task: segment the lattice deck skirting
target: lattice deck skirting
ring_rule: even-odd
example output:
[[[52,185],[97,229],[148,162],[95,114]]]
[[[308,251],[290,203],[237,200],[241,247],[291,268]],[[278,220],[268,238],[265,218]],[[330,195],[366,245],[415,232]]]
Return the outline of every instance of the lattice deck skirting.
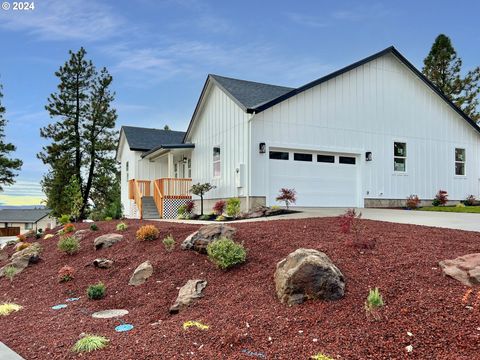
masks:
[[[175,199],[173,198],[170,199],[168,198],[164,199],[163,200],[163,212],[162,217],[165,219],[173,219],[177,218],[178,214],[178,208],[181,206],[186,204],[187,202],[191,200],[192,199],[184,198]]]

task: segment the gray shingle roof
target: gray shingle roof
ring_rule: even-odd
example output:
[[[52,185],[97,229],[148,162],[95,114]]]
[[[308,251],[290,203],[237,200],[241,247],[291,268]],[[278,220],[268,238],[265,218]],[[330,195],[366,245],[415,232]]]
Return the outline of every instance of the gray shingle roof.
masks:
[[[34,223],[48,215],[52,211],[49,209],[2,209],[0,212],[0,223],[9,222],[29,222]]]
[[[169,130],[164,130],[149,128],[126,126],[122,126],[122,130],[124,133],[131,151],[148,151],[161,145],[174,144],[181,144],[184,136],[185,132]]]
[[[215,75],[210,75],[217,83],[221,87],[242,105],[246,109],[254,109],[260,105],[277,98],[293,90],[293,88],[255,82],[236,79]]]

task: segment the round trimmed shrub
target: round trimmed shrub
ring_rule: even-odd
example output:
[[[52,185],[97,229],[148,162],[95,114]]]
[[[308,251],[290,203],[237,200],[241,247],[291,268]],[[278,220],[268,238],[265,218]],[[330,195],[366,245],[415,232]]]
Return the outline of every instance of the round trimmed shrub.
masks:
[[[93,285],[88,286],[87,291],[87,295],[89,299],[93,300],[97,300],[102,299],[105,295],[106,288],[104,284],[101,282],[98,283]]]
[[[119,231],[126,231],[128,229],[128,225],[126,223],[122,222],[116,225],[116,230]]]
[[[142,241],[148,241],[157,239],[159,236],[159,231],[155,226],[151,225],[145,225],[141,227],[140,227],[136,233],[136,239]]]
[[[207,253],[210,260],[217,265],[220,269],[224,270],[238,264],[245,263],[247,254],[243,245],[235,242],[233,240],[226,238],[221,238],[215,241],[214,241],[207,246]]]
[[[99,230],[98,229],[98,225],[94,223],[90,225],[90,230],[95,231]]]
[[[69,255],[73,255],[77,253],[80,249],[80,243],[78,239],[73,236],[67,236],[69,237],[64,237],[60,239],[57,245],[58,249],[63,252],[64,252]]]

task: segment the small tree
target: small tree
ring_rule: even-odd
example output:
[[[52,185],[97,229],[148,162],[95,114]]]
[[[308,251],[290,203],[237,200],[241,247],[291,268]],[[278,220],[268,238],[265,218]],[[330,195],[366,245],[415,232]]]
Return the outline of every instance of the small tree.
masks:
[[[209,191],[215,188],[215,186],[209,183],[204,183],[202,184],[198,183],[191,186],[190,192],[200,197],[201,203],[201,214],[199,215],[203,215],[203,196]]]
[[[283,188],[280,191],[279,195],[276,197],[276,201],[283,202],[285,202],[288,211],[288,209],[290,204],[295,204],[296,202],[296,193],[295,189],[291,189]]]

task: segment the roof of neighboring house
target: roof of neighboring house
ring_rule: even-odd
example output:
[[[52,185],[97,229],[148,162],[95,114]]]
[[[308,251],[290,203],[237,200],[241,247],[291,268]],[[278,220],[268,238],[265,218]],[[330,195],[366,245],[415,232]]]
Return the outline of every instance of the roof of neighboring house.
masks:
[[[250,81],[242,80],[210,74],[209,77],[215,81],[219,87],[236,100],[239,105],[245,109],[250,109],[255,108],[263,104],[279,97],[295,89],[292,88]]]
[[[147,128],[128,126],[122,126],[121,131],[125,134],[130,150],[135,151],[148,151],[154,148],[162,145],[177,144],[181,144],[184,136],[185,132],[169,130],[163,130],[151,128]]]
[[[0,223],[9,222],[23,222],[34,223],[49,215],[51,211],[50,209],[2,209],[0,212]]]

